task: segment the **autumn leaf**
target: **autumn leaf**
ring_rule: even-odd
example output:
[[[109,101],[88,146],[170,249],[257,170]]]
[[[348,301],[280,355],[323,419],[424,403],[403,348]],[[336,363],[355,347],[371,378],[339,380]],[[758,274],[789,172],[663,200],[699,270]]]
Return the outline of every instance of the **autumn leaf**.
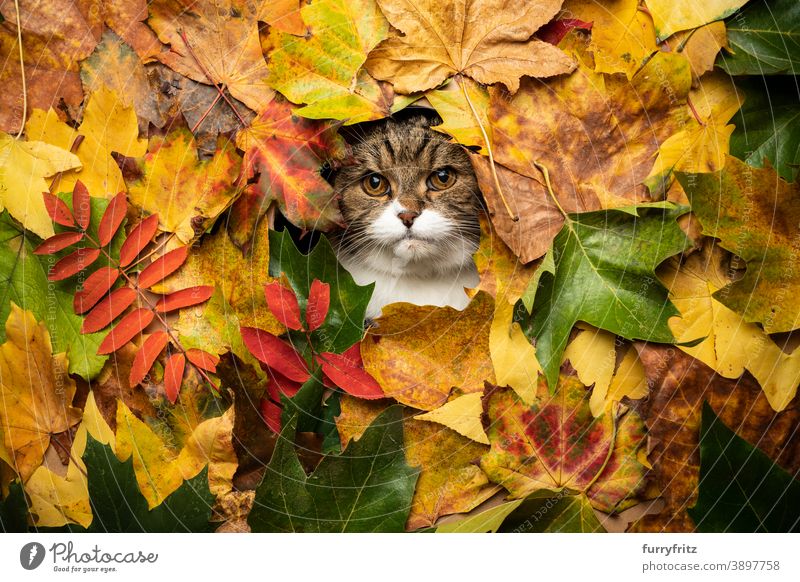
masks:
[[[257,21],[252,13],[241,9],[235,0],[196,0],[188,3],[182,0],[157,0],[148,4],[149,14],[148,23],[162,42],[170,46],[170,50],[158,53],[157,58],[163,63],[180,73],[202,83],[223,85],[233,96],[255,111],[261,111],[267,106],[273,95],[266,82],[268,70],[259,42]]]
[[[777,411],[783,410],[793,399],[800,384],[800,351],[788,354],[767,334],[755,324],[746,322],[741,316],[714,298],[714,294],[731,283],[725,268],[726,263],[724,253],[717,245],[710,243],[701,252],[690,255],[682,263],[673,259],[664,264],[657,272],[660,279],[670,290],[670,299],[680,312],[680,317],[672,318],[669,323],[681,350],[698,359],[726,378],[738,378],[748,369],[763,388],[770,405]],[[695,345],[689,345],[699,339],[703,340]]]
[[[54,234],[53,225],[44,205],[42,193],[50,190],[45,178],[79,167],[81,163],[79,158],[67,150],[39,141],[20,141],[5,133],[0,133],[0,210],[5,209],[26,228],[42,238],[46,238]]]
[[[485,433],[481,424],[482,405],[481,401],[482,395],[478,393],[472,393],[459,396],[438,408],[415,417],[417,420],[433,422],[445,426],[466,437],[481,444],[489,444],[488,438]]]
[[[444,4],[428,1],[420,3],[407,0],[376,0],[391,25],[403,34],[394,33],[373,50],[366,63],[367,70],[376,78],[391,81],[397,91],[405,94],[432,89],[454,74],[463,74],[482,84],[502,83],[513,93],[518,89],[521,76],[546,77],[571,72],[575,65],[565,54],[550,44],[530,37],[543,25],[553,18],[560,8],[561,0],[542,0],[512,7],[496,0],[450,0]]]
[[[238,193],[235,183],[240,167],[240,158],[231,144],[222,144],[210,160],[199,160],[193,135],[186,129],[175,129],[167,135],[150,139],[147,153],[143,157],[132,160],[131,174],[125,178],[131,202],[149,213],[159,213],[161,230],[175,233],[182,242],[187,243],[213,223],[217,216],[231,204]]]
[[[449,307],[416,306],[408,304],[391,304],[385,307],[376,327],[369,330],[361,348],[365,370],[377,380],[387,396],[414,408],[429,410],[437,408],[447,400],[452,388],[457,387],[464,393],[483,391],[484,380],[494,380],[490,359],[488,355],[489,329],[493,311],[493,302],[486,293],[478,293],[463,312]],[[432,377],[428,370],[437,370]]]
[[[97,4],[86,0],[49,0],[45,2],[20,3],[19,14],[22,25],[22,52],[25,68],[25,81],[28,111],[34,108],[46,110],[62,102],[74,114],[84,98],[78,70],[78,62],[89,56],[100,39],[103,25],[102,12]],[[0,59],[4,64],[0,73],[0,83],[3,89],[0,99],[0,130],[17,132],[23,123],[23,87],[15,2],[3,2],[0,25]]]
[[[492,129],[488,118],[489,96],[487,89],[469,78],[463,78],[457,83],[453,81],[449,82],[443,86],[426,92],[425,97],[442,119],[442,123],[433,127],[433,129],[450,135],[459,143],[485,154],[485,142],[479,125],[470,107],[470,102],[474,108],[491,145],[491,135]],[[465,95],[465,90],[469,98],[469,103]]]
[[[608,76],[595,73],[583,61],[572,75],[545,81],[524,80],[519,91],[511,98],[495,87],[490,90],[491,104],[489,115],[492,125],[495,160],[518,173],[543,183],[542,167],[547,168],[555,195],[565,212],[578,212],[624,206],[651,199],[642,183],[652,168],[654,155],[661,143],[685,125],[688,113],[684,103],[692,81],[688,63],[681,55],[657,53],[629,81],[622,75]],[[532,191],[542,188],[535,184],[525,188]],[[663,99],[665,90],[675,99]]]
[[[638,0],[613,0],[600,3],[593,0],[566,0],[562,8],[563,12],[572,16],[592,23],[591,38],[588,49],[593,52],[595,59],[595,71],[603,73],[625,73],[629,79],[639,70],[650,56],[658,50],[652,18],[640,9]]]
[[[716,21],[695,29],[677,32],[664,42],[688,60],[692,71],[692,75],[695,82],[708,72],[712,71],[719,52],[723,49],[729,49],[725,23],[721,21]]]
[[[677,4],[669,0],[647,0],[646,3],[654,21],[657,35],[660,41],[678,31],[697,28],[713,21],[720,20],[732,14],[745,4],[748,0],[710,0],[699,5]]]
[[[300,14],[300,0],[276,0],[274,1],[257,3],[256,10],[256,17],[258,20],[269,24],[271,28],[277,29],[281,31],[299,36],[303,36],[306,32],[306,27]]]
[[[671,343],[674,339],[667,323],[670,316],[677,315],[677,310],[668,302],[666,290],[655,279],[654,269],[666,259],[685,250],[687,239],[674,220],[686,210],[668,204],[660,209],[660,205],[568,215],[564,228],[557,236],[523,300],[532,315],[523,319],[523,328],[528,336],[536,339],[536,355],[551,387],[555,386],[563,352],[572,328],[579,320],[629,339],[641,339]]]
[[[0,393],[3,405],[0,409],[0,426],[5,446],[14,461],[14,468],[25,482],[41,463],[52,436],[68,430],[80,421],[81,411],[71,405],[76,389],[74,381],[66,374],[67,362],[64,354],[53,355],[51,351],[50,336],[44,323],[38,323],[32,313],[24,310],[12,303],[8,319],[5,323],[6,342],[0,346]]]
[[[277,201],[282,214],[296,226],[324,231],[343,222],[337,204],[333,201],[333,187],[319,174],[324,163],[334,164],[346,156],[344,142],[330,123],[306,120],[297,116],[297,110],[284,101],[275,99],[246,129],[239,132],[236,139],[237,146],[244,151],[241,180],[245,181],[257,178],[257,198],[251,203],[257,207],[249,211],[257,217],[265,212],[272,201]]]
[[[530,406],[525,404],[509,389],[491,388],[484,395],[484,424],[491,443],[491,451],[481,459],[481,466],[493,482],[503,485],[516,499],[541,490],[560,491],[564,489],[584,494],[593,507],[605,512],[619,511],[636,503],[636,495],[643,490],[645,468],[637,461],[636,452],[643,443],[645,436],[643,422],[633,410],[609,412],[599,418],[594,418],[589,409],[589,394],[576,377],[561,376],[555,395],[550,396],[544,377],[540,377],[536,399]]]
[[[678,173],[677,177],[692,202],[692,208],[702,225],[704,234],[718,238],[722,247],[741,257],[748,265],[743,277],[715,293],[714,297],[752,323],[761,323],[767,333],[790,331],[800,326],[800,294],[793,292],[797,285],[797,277],[793,264],[797,219],[800,208],[797,185],[784,182],[772,168],[755,169],[728,155],[724,170],[708,174],[687,175]]]

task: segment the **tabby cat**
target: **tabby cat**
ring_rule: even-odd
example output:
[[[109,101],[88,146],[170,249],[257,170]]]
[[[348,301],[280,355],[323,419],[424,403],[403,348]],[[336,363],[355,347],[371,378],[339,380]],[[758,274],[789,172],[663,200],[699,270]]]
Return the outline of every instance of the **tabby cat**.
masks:
[[[416,115],[405,120],[388,119],[360,132],[352,141],[355,163],[340,169],[334,178],[334,188],[340,196],[340,206],[347,228],[334,240],[339,260],[359,284],[376,283],[367,313],[368,317],[377,317],[386,304],[401,301],[422,305],[450,306],[461,310],[469,303],[464,288],[475,287],[479,280],[472,256],[477,249],[480,235],[478,186],[466,151],[429,126],[436,122],[422,115]]]

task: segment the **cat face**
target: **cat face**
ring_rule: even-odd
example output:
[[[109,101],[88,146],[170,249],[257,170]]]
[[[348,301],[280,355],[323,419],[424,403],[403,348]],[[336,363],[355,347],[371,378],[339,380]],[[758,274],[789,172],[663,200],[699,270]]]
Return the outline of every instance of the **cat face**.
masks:
[[[478,245],[479,237],[477,182],[466,152],[443,135],[429,128],[429,121],[420,115],[405,121],[388,120],[361,135],[353,146],[355,164],[344,167],[335,175],[334,188],[340,196],[340,205],[347,227],[342,237],[342,251],[376,270],[390,272],[402,270],[423,276],[457,269],[469,262]]]

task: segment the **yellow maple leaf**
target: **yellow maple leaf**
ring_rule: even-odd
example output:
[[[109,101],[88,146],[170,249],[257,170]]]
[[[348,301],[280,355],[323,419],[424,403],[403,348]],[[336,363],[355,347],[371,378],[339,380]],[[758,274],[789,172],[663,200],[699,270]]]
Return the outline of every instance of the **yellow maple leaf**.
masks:
[[[689,118],[684,129],[675,133],[664,141],[659,148],[656,160],[644,183],[653,191],[660,191],[670,182],[673,171],[690,172],[711,172],[720,170],[724,165],[726,155],[729,151],[730,137],[736,126],[727,124],[740,108],[742,102],[730,78],[725,74],[721,72],[703,77],[698,86],[689,92],[689,101],[694,109],[695,116]]]
[[[723,19],[733,13],[747,2],[747,0],[706,0],[702,2],[676,2],[672,0],[646,0],[647,7],[652,15],[659,40],[665,39],[678,31],[697,28],[710,22]]]
[[[462,73],[483,84],[503,83],[512,93],[518,89],[520,76],[546,77],[572,71],[575,65],[569,57],[552,45],[530,37],[558,12],[562,0],[539,0],[517,4],[496,0],[449,0],[445,2],[434,0],[377,0],[381,10],[391,24],[403,34],[393,34],[370,53],[365,66],[376,79],[390,80],[398,92],[407,94],[436,87],[453,74]]]
[[[485,142],[480,127],[477,122],[471,108],[474,108],[491,144],[491,137],[492,129],[488,115],[488,109],[490,104],[488,91],[483,86],[465,77],[461,82],[465,88],[460,88],[458,83],[450,82],[444,87],[429,91],[424,95],[442,119],[442,124],[432,127],[436,130],[448,134],[462,145],[481,148],[477,151],[485,154]],[[464,89],[468,92],[469,102],[464,94]]]
[[[103,85],[89,96],[81,124],[76,130],[62,122],[54,110],[34,110],[26,124],[26,134],[29,139],[39,140],[70,151],[77,136],[82,135],[83,139],[75,152],[82,166],[80,170],[65,173],[56,186],[57,191],[72,191],[76,182],[82,181],[93,196],[109,198],[126,189],[120,169],[111,155],[113,151],[126,156],[137,157],[145,154],[148,141],[139,139],[137,118],[133,107],[125,107],[115,92]]]
[[[794,397],[800,382],[800,349],[788,355],[756,324],[746,322],[744,318],[715,299],[712,294],[730,283],[722,265],[724,253],[715,245],[688,256],[683,264],[671,259],[659,269],[658,276],[670,291],[670,299],[682,315],[671,318],[669,324],[679,349],[696,358],[727,378],[737,378],[747,369],[759,382],[772,408],[777,411],[783,410]],[[679,345],[705,338],[695,346]]]
[[[418,420],[433,422],[443,425],[474,441],[484,444],[489,444],[489,440],[484,431],[481,422],[482,407],[481,403],[482,393],[470,393],[455,398],[437,409],[415,417]]]
[[[714,63],[719,52],[723,48],[728,48],[727,35],[725,23],[721,21],[717,21],[693,30],[677,32],[664,42],[675,52],[683,55],[689,62],[693,77],[696,81],[707,72],[712,71],[714,67]]]
[[[49,186],[44,179],[59,173],[79,167],[81,163],[77,156],[64,149],[39,141],[20,141],[5,133],[0,131],[0,210],[7,209],[12,216],[41,238],[47,238],[54,234],[52,221],[47,213],[42,196],[43,192],[49,191]]]
[[[595,71],[605,73],[625,73],[630,80],[648,57],[658,50],[654,26],[651,17],[639,9],[639,0],[607,0],[601,3],[594,0],[566,0],[563,6],[561,16],[565,18],[574,18],[593,23],[589,48],[594,53]]]
[[[49,333],[45,324],[37,322],[32,312],[23,310],[12,302],[10,315],[5,325],[7,341],[0,346],[0,422],[5,446],[15,466],[24,483],[41,463],[50,442],[51,436],[65,431],[79,422],[81,417],[80,410],[70,406],[76,390],[75,382],[67,374],[67,362],[65,354],[52,355]]]

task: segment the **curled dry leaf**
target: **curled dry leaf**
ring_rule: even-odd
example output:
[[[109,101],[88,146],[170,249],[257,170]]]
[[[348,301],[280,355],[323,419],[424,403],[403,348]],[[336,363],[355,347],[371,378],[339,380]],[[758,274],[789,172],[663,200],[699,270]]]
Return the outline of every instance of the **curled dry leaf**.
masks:
[[[393,34],[372,51],[366,63],[367,70],[376,78],[391,81],[397,91],[405,94],[432,89],[454,74],[464,74],[483,84],[503,83],[512,93],[518,89],[520,76],[547,77],[569,72],[575,67],[572,60],[557,48],[531,36],[555,16],[561,5],[561,0],[538,0],[521,5],[509,4],[501,0],[449,0],[442,2],[431,0],[378,0],[378,4],[391,25],[401,33]]]

